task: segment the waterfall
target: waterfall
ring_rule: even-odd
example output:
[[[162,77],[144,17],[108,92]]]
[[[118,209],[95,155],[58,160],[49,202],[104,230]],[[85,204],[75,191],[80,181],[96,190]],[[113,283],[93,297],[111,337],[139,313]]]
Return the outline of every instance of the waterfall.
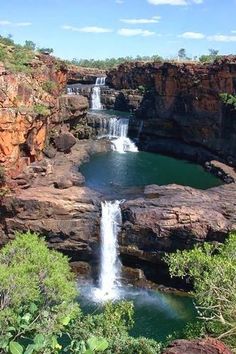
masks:
[[[118,257],[118,243],[117,238],[121,223],[121,218],[120,201],[105,201],[101,203],[102,208],[101,225],[101,229],[100,233],[101,239],[101,267],[99,281],[99,288],[95,289],[95,293],[94,293],[96,301],[105,301],[117,298],[118,296],[118,281],[120,274],[120,265]]]
[[[112,142],[113,146],[113,150],[118,152],[120,153],[124,153],[128,151],[131,152],[138,152],[138,150],[135,144],[128,137],[128,135],[129,119],[125,118],[121,118],[119,119],[115,118],[111,118],[109,121],[109,138]]]
[[[95,85],[98,86],[104,86],[105,84],[106,77],[98,77],[96,80],[96,81]]]
[[[92,107],[90,107],[94,110],[102,110],[103,108],[102,104],[101,103],[101,90],[99,86],[94,86],[92,89],[92,97],[91,95]]]
[[[104,86],[105,84],[106,77],[98,77],[96,80],[95,86],[92,88],[91,103],[91,108],[94,110],[102,110],[103,108],[103,106],[101,102],[101,90],[100,86]]]

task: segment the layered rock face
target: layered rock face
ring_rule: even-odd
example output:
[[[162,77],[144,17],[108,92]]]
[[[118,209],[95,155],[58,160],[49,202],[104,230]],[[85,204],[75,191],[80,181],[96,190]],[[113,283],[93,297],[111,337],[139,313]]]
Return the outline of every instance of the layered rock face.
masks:
[[[29,63],[30,71],[26,73],[12,73],[1,64],[0,69],[0,163],[11,170],[11,174],[15,175],[22,170],[25,165],[42,158],[42,152],[48,142],[56,127],[57,134],[60,134],[60,127],[65,123],[69,123],[69,128],[81,122],[84,122],[88,107],[88,103],[86,99],[78,96],[74,97],[64,95],[60,97],[66,85],[68,77],[68,70],[64,63],[59,61],[54,58],[47,55],[36,55],[34,59]]]
[[[160,151],[178,155],[183,157],[186,150],[186,156],[196,160],[207,160],[215,157],[236,165],[236,111],[230,106],[223,106],[219,93],[236,94],[236,57],[227,57],[212,64],[186,63],[130,63],[124,64],[108,73],[107,81],[114,89],[136,89],[141,86],[146,92],[143,100],[136,114],[136,118],[132,123],[130,132],[133,137],[137,137],[140,121],[143,121],[142,131],[139,137],[141,147],[147,150]],[[196,148],[188,151],[188,145]]]
[[[147,279],[155,282],[178,287],[184,285],[178,279],[175,285],[175,280],[170,280],[167,267],[163,261],[163,255],[166,253],[174,252],[178,249],[191,249],[193,245],[207,241],[218,241],[223,242],[227,236],[228,232],[236,228],[236,184],[230,184],[203,191],[177,185],[159,186],[154,185],[146,187],[143,198],[126,201],[122,206],[123,226],[119,241],[120,245],[120,250],[124,265],[129,267],[143,270],[144,274]]]

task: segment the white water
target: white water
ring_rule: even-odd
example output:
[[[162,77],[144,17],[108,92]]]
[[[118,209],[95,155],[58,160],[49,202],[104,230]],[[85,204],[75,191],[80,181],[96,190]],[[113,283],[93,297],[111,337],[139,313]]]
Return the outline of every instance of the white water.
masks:
[[[100,234],[101,238],[101,268],[99,280],[99,288],[96,288],[94,292],[94,297],[96,301],[105,301],[115,299],[119,297],[119,293],[118,289],[120,273],[120,265],[118,257],[118,243],[117,238],[121,223],[121,218],[120,201],[105,201],[101,203],[102,207],[101,228]]]
[[[112,147],[113,151],[116,151],[120,153],[131,152],[138,152],[138,149],[134,142],[129,138],[128,137],[129,119],[125,118],[121,118],[113,117],[109,118],[101,117],[99,119],[100,133],[98,137],[100,139],[106,137],[112,142]]]
[[[103,106],[101,102],[101,90],[99,86],[95,86],[92,88],[91,105],[93,107],[90,107],[94,110],[102,110],[103,108]]]
[[[97,79],[96,77],[96,82],[94,87],[92,88],[91,103],[91,108],[94,110],[102,110],[103,108],[103,106],[101,102],[101,90],[100,86],[104,86],[105,84],[106,77],[98,77]]]

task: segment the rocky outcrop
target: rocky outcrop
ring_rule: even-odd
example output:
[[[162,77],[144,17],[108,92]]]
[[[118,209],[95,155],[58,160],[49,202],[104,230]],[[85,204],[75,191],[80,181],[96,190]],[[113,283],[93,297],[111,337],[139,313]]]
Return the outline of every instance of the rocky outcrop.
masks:
[[[133,137],[137,137],[140,121],[143,120],[142,130],[139,138],[141,147],[146,150],[161,151],[182,156],[184,148],[190,146],[195,147],[195,151],[189,151],[189,157],[203,161],[210,159],[221,159],[236,166],[236,127],[235,123],[236,111],[230,105],[224,106],[219,95],[221,93],[236,94],[236,56],[224,58],[211,64],[189,63],[144,63],[140,62],[123,64],[108,73],[107,81],[114,89],[135,89],[142,87],[146,92],[143,100],[136,114],[136,119],[132,122],[130,133]]]
[[[47,156],[52,155],[48,148],[54,137],[60,135],[61,128],[66,122],[69,130],[75,127],[79,124],[85,124],[85,118],[89,105],[87,99],[82,96],[77,96],[63,95],[70,71],[65,63],[48,55],[39,54],[35,54],[33,59],[26,65],[30,66],[26,72],[12,72],[4,67],[0,62],[0,163],[4,165],[12,176],[16,176],[27,165],[42,158],[42,152],[46,151]]]
[[[223,343],[213,338],[205,338],[207,339],[191,340],[177,340],[170,344],[170,346],[162,353],[165,354],[232,354],[232,351]]]
[[[93,68],[80,67],[75,65],[70,65],[69,68],[68,74],[68,78],[67,80],[68,84],[82,83],[83,84],[95,84],[96,80],[97,77],[101,77],[106,76],[105,70]]]
[[[147,279],[155,282],[180,287],[184,284],[178,280],[175,284],[175,280],[170,281],[167,267],[163,261],[163,255],[166,253],[174,252],[178,249],[191,249],[193,245],[207,241],[216,241],[223,242],[227,236],[230,230],[236,229],[236,184],[231,184],[209,189],[204,191],[176,185],[160,186],[155,185],[146,187],[144,192],[144,196],[133,200],[129,200],[122,204],[123,226],[119,241],[122,261],[126,266],[143,270]]]
[[[80,164],[88,160],[90,155],[97,152],[103,152],[109,150],[109,144],[104,141],[82,141],[76,143],[72,148],[70,153],[66,155],[57,151],[55,158],[51,160],[47,159],[40,162],[35,162],[26,168],[22,174],[18,176],[15,182],[18,186],[13,193],[7,195],[1,198],[0,233],[0,247],[13,238],[16,231],[22,232],[30,230],[46,237],[49,246],[54,248],[69,256],[73,262],[87,262],[94,265],[98,260],[100,220],[100,207],[101,195],[83,186],[84,179],[78,170]],[[75,263],[74,266],[77,270],[79,263]]]

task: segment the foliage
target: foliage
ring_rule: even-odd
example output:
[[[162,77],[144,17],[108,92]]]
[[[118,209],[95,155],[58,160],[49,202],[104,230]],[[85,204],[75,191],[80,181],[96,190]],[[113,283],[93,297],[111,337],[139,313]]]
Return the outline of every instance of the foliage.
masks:
[[[217,245],[205,243],[202,248],[201,246],[189,251],[177,251],[177,253],[167,256],[167,261],[169,265],[171,276],[185,277],[190,276],[194,285],[194,293],[202,319],[206,321],[206,330],[224,340],[233,347],[236,347],[236,233],[232,233],[227,241],[224,245]]]
[[[222,56],[218,55],[219,51],[220,50],[210,49],[209,48],[209,53],[208,55],[206,54],[199,57],[199,61],[205,63],[203,62],[209,63],[214,61],[215,60],[220,58]]]
[[[57,85],[55,81],[47,80],[49,81],[44,82],[42,86],[43,90],[44,90],[49,93],[51,94],[52,93],[57,89]]]
[[[26,40],[24,46],[26,49],[34,51],[36,49],[36,45],[33,41],[29,40]]]
[[[37,48],[37,49],[40,53],[47,54],[52,54],[54,50],[52,49],[54,48]]]
[[[17,234],[16,239],[4,247],[0,252],[0,348],[6,350],[8,347],[11,353],[16,353],[20,345],[24,345],[23,340],[27,337],[28,348],[26,352],[31,353],[30,348],[40,348],[57,346],[56,334],[60,332],[69,322],[73,318],[78,315],[79,311],[78,305],[74,301],[76,294],[76,289],[73,275],[70,269],[67,258],[58,252],[49,250],[44,240],[38,238],[36,234],[28,233],[24,234]]]
[[[77,65],[77,66],[93,68],[106,69],[110,69],[115,67],[121,64],[126,62],[145,61],[162,61],[163,59],[158,55],[154,55],[152,56],[141,56],[131,57],[131,56],[115,58],[107,58],[103,60],[87,59],[78,59],[74,58],[71,62],[68,61],[69,64]]]
[[[3,185],[5,183],[6,179],[5,171],[4,167],[0,166],[0,185]]]
[[[235,110],[236,108],[236,95],[233,95],[225,93],[221,93],[219,96],[223,103],[227,105],[231,105]]]
[[[183,60],[184,58],[185,60],[187,56],[186,53],[186,49],[182,48],[178,51],[178,57]]]
[[[109,302],[106,304],[103,312],[96,315],[88,315],[75,319],[71,324],[67,334],[71,338],[73,338],[66,350],[70,353],[76,353],[77,347],[80,340],[86,341],[91,333],[95,336],[98,337],[106,338],[109,344],[109,347],[106,353],[135,354],[139,353],[142,354],[159,354],[161,346],[156,341],[143,338],[134,338],[129,336],[128,331],[133,325],[133,303],[123,301],[118,303],[113,304]]]
[[[34,113],[38,115],[45,116],[51,115],[50,114],[50,110],[46,105],[38,103],[39,104],[35,104],[33,108]]]

